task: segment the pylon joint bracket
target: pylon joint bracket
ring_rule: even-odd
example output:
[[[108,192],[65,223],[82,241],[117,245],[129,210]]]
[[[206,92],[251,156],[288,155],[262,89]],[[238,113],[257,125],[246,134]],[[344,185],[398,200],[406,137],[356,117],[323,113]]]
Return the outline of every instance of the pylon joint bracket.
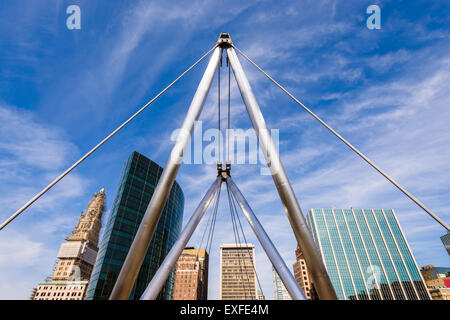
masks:
[[[229,48],[233,46],[231,38],[229,34],[227,33],[221,33],[219,37],[217,42],[217,46],[221,47],[221,48],[225,49]]]
[[[225,169],[223,169],[221,160],[220,162],[219,160],[217,163],[218,176],[222,176],[222,181],[226,181],[227,177],[231,177],[230,170],[231,172],[231,162],[229,161],[226,162]]]

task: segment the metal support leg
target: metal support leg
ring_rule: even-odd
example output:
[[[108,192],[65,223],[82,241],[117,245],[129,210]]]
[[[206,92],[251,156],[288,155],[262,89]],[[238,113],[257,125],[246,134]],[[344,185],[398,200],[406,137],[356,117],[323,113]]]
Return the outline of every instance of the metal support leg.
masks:
[[[270,260],[280,277],[288,292],[294,300],[306,300],[307,298],[292,274],[284,262],[284,261],[262,226],[243,195],[232,179],[229,176],[226,181],[232,193],[238,202],[238,203],[246,218]]]
[[[274,181],[297,240],[304,249],[304,254],[306,262],[311,272],[315,287],[318,293],[320,299],[338,300],[335,292],[323,262],[313,240],[311,233],[308,228],[299,204],[280,159],[258,104],[253,93],[250,85],[234,50],[231,46],[227,52],[240,92],[245,104],[253,125],[256,131]]]
[[[177,140],[157,185],[127,256],[118,277],[110,297],[111,300],[123,300],[128,299],[151,241],[155,230],[168,197],[180,165],[183,155],[184,150],[189,140],[194,127],[194,123],[198,118],[202,109],[220,59],[222,54],[222,48],[217,47],[214,51],[192,101]]]
[[[213,197],[217,192],[221,185],[222,181],[222,177],[218,177],[209,189],[201,201],[187,224],[178,239],[169,252],[148,285],[140,300],[155,300],[165,283],[169,275],[182,252],[210,204]]]

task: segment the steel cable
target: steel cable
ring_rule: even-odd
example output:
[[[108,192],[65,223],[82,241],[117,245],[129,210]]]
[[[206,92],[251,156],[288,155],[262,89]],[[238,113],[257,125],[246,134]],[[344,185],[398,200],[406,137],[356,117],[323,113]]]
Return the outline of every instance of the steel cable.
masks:
[[[234,50],[235,49],[247,60],[261,72],[292,99],[313,117],[318,121],[338,138],[352,150],[382,175],[415,203],[434,219],[443,226],[446,230],[450,232],[449,227],[437,216],[421,202],[417,199],[382,170],[355,147],[332,128],[296,98],[282,86],[277,82],[240,50],[233,45]]]
[[[76,162],[59,176],[54,180],[46,187],[37,194],[34,197],[18,210],[4,222],[0,226],[0,230],[1,230],[32,204],[37,200],[49,190],[57,183],[81,163],[105,143],[138,115],[143,111],[156,100],[164,93],[173,85],[177,82],[187,73],[199,63],[213,51],[217,46],[216,45],[206,53],[192,65],[187,69],[165,88],[152,99],[148,102],[135,113],[127,120],[118,127],[111,133],[99,143]]]

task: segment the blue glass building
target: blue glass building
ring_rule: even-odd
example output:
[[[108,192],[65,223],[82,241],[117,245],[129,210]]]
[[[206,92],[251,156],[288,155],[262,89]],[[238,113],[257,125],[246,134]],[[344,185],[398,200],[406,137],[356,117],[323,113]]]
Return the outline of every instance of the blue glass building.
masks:
[[[373,209],[311,209],[307,217],[307,222],[312,232],[314,240],[320,252],[333,285],[339,299],[344,300],[430,300],[430,297],[411,251],[393,210]]]
[[[137,152],[133,152],[126,163],[107,224],[106,224],[100,247],[87,292],[86,299],[108,299],[125,259],[163,170],[159,165]],[[130,296],[130,299],[139,299],[158,268],[176,240],[181,230],[184,205],[184,196],[179,184],[175,181],[147,253]],[[159,299],[166,299],[170,294],[171,284],[169,280],[160,294]]]

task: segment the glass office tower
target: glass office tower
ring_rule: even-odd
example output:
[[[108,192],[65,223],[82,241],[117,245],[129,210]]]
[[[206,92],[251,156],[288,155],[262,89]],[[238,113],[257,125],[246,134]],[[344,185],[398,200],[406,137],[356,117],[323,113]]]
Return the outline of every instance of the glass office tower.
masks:
[[[279,275],[275,269],[276,268],[272,267],[272,277],[274,293],[274,300],[292,300],[292,299],[286,288],[283,283]]]
[[[133,152],[127,162],[123,171],[120,183],[104,233],[85,299],[108,299],[147,207],[149,203],[163,170],[159,165],[137,152]],[[181,230],[184,205],[184,196],[179,184],[175,181],[147,253],[130,296],[130,299],[139,299],[158,268],[176,240]],[[170,293],[171,282],[169,280],[160,295],[159,299],[167,299]]]
[[[411,251],[393,210],[371,209],[311,209],[307,217],[307,222],[312,232],[314,240],[319,249],[327,270],[339,299],[344,300],[431,300]]]
[[[450,255],[450,232],[448,232],[448,233],[440,237],[441,240],[448,254]]]

